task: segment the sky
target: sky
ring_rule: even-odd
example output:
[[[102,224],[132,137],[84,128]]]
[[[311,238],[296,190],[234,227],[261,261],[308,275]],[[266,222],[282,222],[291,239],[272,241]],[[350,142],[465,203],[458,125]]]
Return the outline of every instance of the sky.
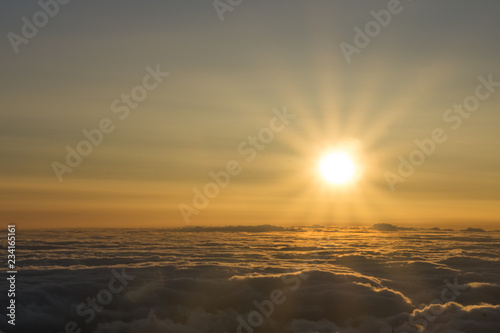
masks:
[[[187,225],[302,224],[369,225],[382,222],[403,225],[499,228],[500,116],[496,109],[500,102],[498,1],[438,1],[248,1],[189,1],[93,1],[41,2],[52,15],[39,14],[43,7],[36,1],[0,3],[1,49],[0,88],[0,172],[1,220],[26,228],[109,227],[181,227]],[[359,167],[359,177],[348,186],[331,186],[318,174],[318,160],[332,149],[347,149]],[[454,109],[467,102],[474,111]],[[68,157],[68,148],[80,157]]]

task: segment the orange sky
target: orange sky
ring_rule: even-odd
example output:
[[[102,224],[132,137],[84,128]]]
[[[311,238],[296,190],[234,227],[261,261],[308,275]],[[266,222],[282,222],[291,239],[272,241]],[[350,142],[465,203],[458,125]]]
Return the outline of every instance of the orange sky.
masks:
[[[2,60],[1,118],[0,219],[26,228],[89,227],[175,227],[187,225],[270,224],[371,224],[385,222],[402,225],[500,228],[500,180],[498,91],[495,83],[485,85],[485,81],[500,82],[497,35],[499,23],[490,6],[461,2],[453,10],[442,4],[412,3],[349,64],[339,46],[343,42],[353,43],[354,27],[367,23],[375,4],[357,3],[339,4],[291,1],[278,4],[249,4],[241,6],[221,22],[210,4],[155,3],[147,6],[131,5],[118,14],[111,5],[76,3],[68,6],[15,55],[7,38],[4,42],[7,53]],[[318,174],[318,162],[323,154],[336,147],[349,147],[364,172],[356,183],[346,187],[329,186]],[[194,191],[213,181],[209,173],[226,170],[231,160],[241,168],[206,206],[198,210],[193,203]],[[407,160],[418,157],[416,140],[428,142],[437,128],[445,138],[407,178],[398,173],[401,157]],[[19,32],[22,22],[16,18],[38,10],[35,4],[11,4],[0,12],[8,31]],[[456,111],[454,104],[474,103],[470,96],[483,96],[473,111]],[[68,165],[67,149],[86,152],[74,166]],[[401,177],[392,188],[387,181],[388,173]],[[98,142],[87,155],[89,137]],[[480,15],[481,20],[468,20],[464,15]],[[426,24],[422,25],[422,13],[433,13],[426,16]]]

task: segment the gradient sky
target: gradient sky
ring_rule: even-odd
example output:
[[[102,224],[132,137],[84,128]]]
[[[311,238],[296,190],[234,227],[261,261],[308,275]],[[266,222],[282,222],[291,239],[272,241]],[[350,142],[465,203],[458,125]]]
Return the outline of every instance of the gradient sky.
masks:
[[[16,55],[7,37],[8,32],[21,33],[23,15],[30,20],[40,8],[37,3],[3,2],[0,6],[2,39],[0,149],[1,156],[0,211],[1,220],[22,227],[175,227],[187,224],[178,210],[179,204],[192,205],[193,188],[201,188],[211,180],[207,173],[222,170],[231,159],[241,162],[242,172],[189,222],[193,225],[258,224],[368,224],[387,222],[401,225],[499,228],[500,208],[500,113],[500,87],[456,130],[442,120],[445,111],[475,92],[479,76],[500,79],[499,1],[401,1],[402,12],[392,17],[392,21],[348,64],[339,46],[343,42],[353,44],[355,26],[362,27],[373,19],[369,11],[386,9],[388,1],[244,1],[220,20],[211,1],[70,1],[26,44],[21,44]],[[317,175],[317,161],[328,148],[347,143],[355,146],[365,174],[355,186],[340,190],[326,185]],[[383,174],[397,171],[399,154],[406,157],[416,148],[414,140],[427,138],[437,126],[444,129],[449,139],[392,193]],[[51,167],[54,161],[64,163],[67,145],[74,147],[84,138],[82,130],[96,128],[103,117],[111,119],[116,128],[60,183]],[[111,102],[141,83],[148,66],[171,73],[124,121],[111,110]],[[267,126],[274,115],[272,110],[285,108],[297,117],[250,163],[238,151],[238,145]]]

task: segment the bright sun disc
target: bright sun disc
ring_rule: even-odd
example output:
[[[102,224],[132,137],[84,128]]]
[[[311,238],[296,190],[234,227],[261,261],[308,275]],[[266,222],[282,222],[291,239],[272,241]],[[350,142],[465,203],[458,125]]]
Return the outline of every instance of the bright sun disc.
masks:
[[[356,165],[351,157],[347,154],[343,152],[334,152],[326,155],[321,159],[319,166],[319,170],[324,179],[328,182],[332,184],[339,185],[345,184],[352,180],[356,173]]]

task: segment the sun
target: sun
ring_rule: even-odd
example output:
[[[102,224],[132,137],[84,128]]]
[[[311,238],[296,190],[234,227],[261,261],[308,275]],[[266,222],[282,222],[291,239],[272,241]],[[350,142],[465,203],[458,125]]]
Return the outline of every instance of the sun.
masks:
[[[319,163],[319,171],[322,177],[329,183],[336,185],[343,185],[347,184],[351,182],[355,179],[357,172],[358,167],[351,156],[348,153],[340,151],[336,151],[325,154],[321,159]]]

